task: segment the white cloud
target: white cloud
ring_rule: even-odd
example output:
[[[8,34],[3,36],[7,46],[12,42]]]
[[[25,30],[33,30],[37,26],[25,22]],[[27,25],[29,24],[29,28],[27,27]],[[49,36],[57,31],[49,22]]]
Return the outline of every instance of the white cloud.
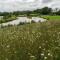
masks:
[[[60,1],[58,0],[0,0],[0,11],[14,11],[21,10],[19,11],[24,10],[32,10],[43,7],[43,6],[56,7],[60,7]]]

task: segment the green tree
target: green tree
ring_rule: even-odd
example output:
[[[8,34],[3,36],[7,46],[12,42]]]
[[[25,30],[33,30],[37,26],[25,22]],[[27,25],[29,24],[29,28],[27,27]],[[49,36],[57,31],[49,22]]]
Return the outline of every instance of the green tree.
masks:
[[[45,7],[41,9],[41,14],[42,14],[46,15],[51,14],[52,10],[51,8]]]

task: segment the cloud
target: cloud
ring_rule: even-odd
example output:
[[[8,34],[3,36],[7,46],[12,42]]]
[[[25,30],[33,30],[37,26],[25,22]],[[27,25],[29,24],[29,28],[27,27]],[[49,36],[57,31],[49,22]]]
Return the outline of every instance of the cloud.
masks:
[[[60,10],[60,1],[58,0],[54,0],[47,6],[54,8],[59,8]]]
[[[14,11],[21,10],[19,11],[24,10],[32,10],[37,8],[38,7],[38,3],[41,4],[37,1],[33,0],[11,0],[13,1],[9,0],[3,0],[5,1],[1,0],[0,1],[0,11]]]
[[[60,1],[58,0],[0,0],[0,11],[9,11],[7,12],[11,11],[15,11],[20,10],[18,11],[27,10],[32,10],[43,7],[44,6],[55,7],[59,7],[60,5]]]
[[[43,4],[44,3],[52,2],[52,0],[42,0]]]

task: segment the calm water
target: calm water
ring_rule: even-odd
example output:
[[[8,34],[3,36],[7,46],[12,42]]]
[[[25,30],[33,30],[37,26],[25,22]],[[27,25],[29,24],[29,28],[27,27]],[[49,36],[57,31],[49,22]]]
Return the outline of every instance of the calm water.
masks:
[[[21,22],[28,23],[29,22],[30,24],[32,20],[35,22],[40,22],[38,21],[42,22],[45,22],[47,20],[42,18],[37,17],[33,17],[30,19],[26,17],[18,17],[17,19],[12,21],[0,24],[0,25],[4,26],[13,25],[17,25],[21,23]]]

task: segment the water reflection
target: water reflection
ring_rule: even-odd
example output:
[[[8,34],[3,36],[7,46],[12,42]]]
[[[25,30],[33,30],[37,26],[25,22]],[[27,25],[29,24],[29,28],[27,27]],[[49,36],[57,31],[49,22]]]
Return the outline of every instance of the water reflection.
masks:
[[[17,19],[12,21],[0,24],[0,25],[4,26],[13,25],[17,25],[21,23],[31,23],[32,21],[37,22],[45,22],[47,20],[42,18],[36,17],[29,18],[27,17],[18,17]]]

